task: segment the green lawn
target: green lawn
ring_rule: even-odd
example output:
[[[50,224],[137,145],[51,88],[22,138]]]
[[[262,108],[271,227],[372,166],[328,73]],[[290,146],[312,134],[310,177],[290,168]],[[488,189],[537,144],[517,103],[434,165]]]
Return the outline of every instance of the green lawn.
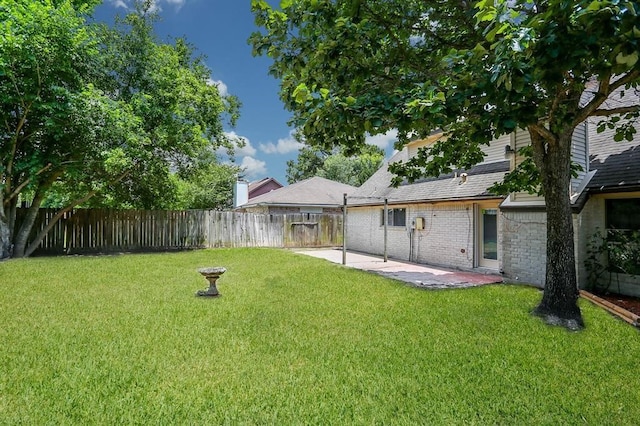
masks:
[[[416,289],[388,279],[286,251],[263,249],[221,249],[168,254],[27,259],[0,262],[0,424],[405,424],[638,424],[640,417],[640,337],[638,331],[586,302],[581,302],[587,329],[576,334],[548,326],[528,314],[540,298],[537,289],[504,285],[462,290],[430,291]],[[204,300],[193,295],[207,283],[195,270],[204,266],[226,266],[229,271],[217,282],[222,298]]]

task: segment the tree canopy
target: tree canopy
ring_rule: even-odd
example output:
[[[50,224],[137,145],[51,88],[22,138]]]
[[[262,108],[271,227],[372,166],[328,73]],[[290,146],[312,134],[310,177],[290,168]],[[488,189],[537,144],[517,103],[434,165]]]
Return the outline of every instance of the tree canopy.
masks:
[[[370,145],[365,145],[358,154],[348,156],[336,149],[328,153],[316,147],[305,146],[300,151],[296,160],[287,160],[287,182],[291,184],[315,176],[319,176],[324,178],[354,186],[360,186],[379,169],[384,160],[384,153],[380,148]]]
[[[251,37],[255,53],[273,57],[272,74],[281,80],[281,99],[293,115],[292,121],[306,138],[326,150],[337,144],[355,150],[364,143],[365,133],[376,134],[398,129],[400,149],[411,137],[425,137],[438,129],[446,136],[407,162],[393,164],[390,170],[398,175],[396,184],[405,178],[411,181],[425,175],[437,176],[455,167],[468,168],[484,159],[481,148],[495,138],[519,128],[528,131],[533,143],[521,153],[528,158],[496,188],[506,192],[522,188],[530,190],[539,186],[547,204],[547,266],[543,299],[534,312],[548,321],[579,329],[583,324],[579,308],[570,202],[567,189],[571,178],[571,136],[576,126],[590,117],[612,118],[607,122],[618,130],[618,138],[633,138],[640,105],[611,106],[621,91],[637,90],[640,80],[638,2],[595,0],[580,1],[486,0],[472,2],[401,0],[282,0],[280,9],[273,9],[265,0],[251,0],[257,25],[264,29]]]
[[[239,104],[234,97],[221,97],[216,86],[210,83],[210,71],[185,40],[177,38],[173,44],[160,43],[153,34],[153,16],[141,5],[114,29],[86,22],[95,1],[59,0],[55,1],[1,0],[0,7],[0,105],[3,126],[0,133],[0,258],[10,255],[21,257],[32,253],[46,233],[65,212],[105,191],[131,200],[134,205],[150,206],[171,187],[171,170],[187,166],[204,151],[220,147],[233,148],[223,133],[223,120],[226,115],[232,124],[237,116]],[[38,209],[54,187],[65,187],[65,204],[42,230],[31,236]],[[17,208],[21,202],[30,205],[27,213],[18,217]]]

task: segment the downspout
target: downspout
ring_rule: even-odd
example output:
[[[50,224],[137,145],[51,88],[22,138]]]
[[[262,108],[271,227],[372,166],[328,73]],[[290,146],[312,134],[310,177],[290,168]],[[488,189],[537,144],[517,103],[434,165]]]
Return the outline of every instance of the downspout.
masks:
[[[413,262],[414,253],[414,244],[413,239],[414,241],[415,222],[412,222],[409,227],[409,245],[410,243],[409,252],[409,262]]]

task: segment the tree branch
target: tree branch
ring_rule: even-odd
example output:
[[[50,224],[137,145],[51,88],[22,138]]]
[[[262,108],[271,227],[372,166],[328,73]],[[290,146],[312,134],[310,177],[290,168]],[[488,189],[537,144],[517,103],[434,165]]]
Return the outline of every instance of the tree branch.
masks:
[[[640,105],[636,105],[634,106],[623,107],[608,109],[598,109],[593,112],[590,116],[606,116],[622,114],[637,112],[640,112]]]
[[[26,187],[32,180],[32,178],[29,178],[16,187],[16,189],[12,192],[4,199],[3,204],[4,205],[8,204],[13,198],[18,196],[24,187]],[[41,174],[47,170],[52,166],[52,163],[48,163],[47,165],[35,173],[35,177]]]
[[[573,128],[594,114],[599,108],[609,97],[609,95],[619,88],[634,81],[640,77],[640,70],[633,70],[620,78],[612,82],[612,76],[610,72],[603,75],[599,83],[599,87],[592,100],[580,110],[578,112],[573,122]],[[596,114],[599,115],[612,115],[610,114]]]
[[[625,85],[630,83],[634,80],[640,78],[640,70],[637,69],[630,72],[619,79],[614,81],[609,84],[610,93]]]
[[[26,122],[26,119],[32,105],[32,102],[26,106],[22,115],[16,127],[12,140],[11,153],[9,157],[6,169],[6,182],[7,188],[11,188],[11,178],[13,171],[13,166],[16,153],[18,148],[19,143],[19,135]]]
[[[534,132],[540,136],[545,140],[549,142],[555,142],[557,138],[556,137],[553,133],[542,125],[538,123],[534,124],[531,124],[526,127],[532,132]]]
[[[541,134],[536,131],[538,130],[533,130],[532,126],[538,126],[536,125],[528,126],[531,138],[531,145],[533,149],[532,155],[533,163],[537,166],[541,173],[544,173],[546,166],[545,159],[546,155],[544,143],[545,138]]]
[[[26,257],[30,256],[38,247],[44,238],[60,219],[66,213],[73,209],[74,207],[87,201],[98,193],[98,190],[92,190],[84,196],[72,201],[65,207],[57,212],[49,221],[46,226],[42,228],[25,250],[24,255]],[[109,183],[117,183],[126,177],[131,171],[126,171]]]
[[[550,121],[554,120],[556,112],[561,104],[568,98],[567,88],[563,85],[557,85],[559,86],[553,99],[553,101],[549,112],[548,117]]]

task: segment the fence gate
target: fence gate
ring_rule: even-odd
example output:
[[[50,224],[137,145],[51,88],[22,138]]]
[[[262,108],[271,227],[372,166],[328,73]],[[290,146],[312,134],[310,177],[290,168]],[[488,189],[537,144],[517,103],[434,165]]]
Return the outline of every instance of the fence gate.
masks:
[[[292,222],[290,225],[289,234],[286,243],[286,247],[314,247],[319,245],[319,229],[318,222]]]

